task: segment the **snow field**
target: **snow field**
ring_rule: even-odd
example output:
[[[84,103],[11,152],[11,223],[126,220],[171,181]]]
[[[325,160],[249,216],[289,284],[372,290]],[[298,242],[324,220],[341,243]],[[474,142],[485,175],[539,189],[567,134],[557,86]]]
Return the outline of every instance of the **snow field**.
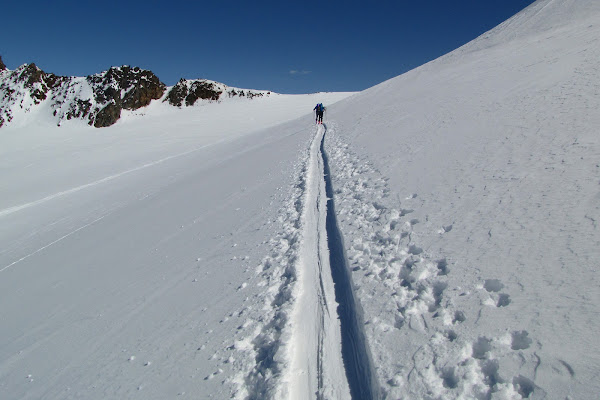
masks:
[[[255,275],[258,280],[257,286],[264,288],[255,302],[260,305],[256,320],[247,320],[243,327],[243,336],[234,343],[233,347],[244,354],[247,362],[232,380],[234,387],[234,395],[236,399],[272,398],[279,391],[283,390],[280,383],[281,375],[289,364],[289,357],[285,355],[285,344],[289,341],[290,331],[286,330],[294,305],[294,289],[297,278],[296,266],[301,238],[301,215],[305,202],[306,175],[308,158],[303,155],[295,164],[293,179],[297,183],[292,186],[283,206],[278,212],[277,222],[279,233],[268,241],[270,252],[255,269]],[[246,328],[254,326],[252,330]]]
[[[247,399],[348,396],[342,380],[330,283],[325,271],[323,172],[312,117],[306,114],[318,100],[327,104],[325,144],[338,219],[374,371],[376,399],[446,399],[595,398],[600,390],[600,354],[597,346],[599,290],[600,146],[597,128],[600,124],[600,2],[593,0],[540,0],[507,22],[446,56],[333,105],[348,94],[318,94],[205,104],[178,111],[155,102],[146,109],[125,114],[112,128],[96,130],[71,121],[58,130],[31,111],[23,125],[3,129],[0,136],[0,294],[0,392],[10,399],[69,398],[160,399],[179,396]]]
[[[412,216],[420,202],[418,193],[409,193],[403,199],[391,197],[387,181],[369,161],[352,153],[335,123],[330,123],[326,143],[327,152],[331,155],[332,175],[337,188],[335,195],[339,221],[346,237],[354,238],[346,244],[349,264],[366,320],[365,327],[382,393],[383,398],[400,398],[408,394],[418,397],[431,395],[435,398],[526,398],[537,388],[532,381],[519,373],[524,370],[533,372],[538,363],[534,350],[539,346],[529,336],[526,330],[517,330],[495,337],[480,336],[472,339],[469,331],[473,328],[463,326],[468,314],[470,318],[474,310],[463,311],[461,298],[477,296],[482,307],[493,309],[510,306],[510,296],[503,292],[504,285],[497,279],[485,279],[475,293],[460,287],[449,287],[448,276],[453,274],[453,265],[441,254],[430,254],[420,246],[418,233],[413,228],[421,222]],[[452,230],[452,224],[440,228],[438,234],[443,235]]]
[[[7,173],[0,176],[5,195],[2,199],[0,265],[0,290],[3,294],[0,333],[0,388],[7,398],[168,398],[200,393],[219,398],[244,395],[237,392],[251,392],[251,378],[244,379],[256,363],[254,351],[276,342],[267,336],[264,343],[251,342],[267,324],[265,308],[272,309],[263,299],[278,291],[262,293],[272,284],[255,272],[255,266],[279,247],[286,260],[284,240],[269,241],[286,221],[275,213],[284,204],[295,177],[291,172],[300,148],[305,152],[310,138],[311,118],[259,132],[260,124],[277,124],[261,114],[258,122],[242,107],[230,109],[232,125],[221,124],[220,114],[210,106],[196,108],[196,113],[174,109],[151,122],[139,129],[129,119],[103,130],[73,126],[3,129],[0,168]],[[288,111],[270,116],[284,120],[310,111],[316,99],[304,96],[272,97],[269,103]],[[236,380],[241,370],[241,384]]]

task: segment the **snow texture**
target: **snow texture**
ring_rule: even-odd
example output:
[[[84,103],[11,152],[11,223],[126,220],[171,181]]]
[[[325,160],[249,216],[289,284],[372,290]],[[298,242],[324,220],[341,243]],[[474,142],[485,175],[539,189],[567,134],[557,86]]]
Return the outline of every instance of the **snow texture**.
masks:
[[[442,399],[588,399],[600,392],[599,308],[600,212],[600,3],[594,0],[539,0],[501,25],[448,55],[358,94],[342,93],[258,96],[251,101],[236,99],[178,108],[157,100],[138,110],[125,110],[115,125],[99,131],[75,120],[60,127],[44,113],[17,111],[0,133],[0,394],[6,399],[160,399],[177,397],[255,399],[305,398]],[[325,125],[316,125],[310,111],[318,101],[326,105]],[[190,92],[194,82],[182,82]]]
[[[328,152],[332,153],[332,180],[337,190],[336,203],[357,293],[365,311],[367,333],[384,398],[593,398],[599,391],[600,358],[594,332],[598,332],[600,236],[598,232],[600,168],[598,164],[600,113],[600,4],[594,1],[539,1],[499,27],[450,54],[329,108]]]

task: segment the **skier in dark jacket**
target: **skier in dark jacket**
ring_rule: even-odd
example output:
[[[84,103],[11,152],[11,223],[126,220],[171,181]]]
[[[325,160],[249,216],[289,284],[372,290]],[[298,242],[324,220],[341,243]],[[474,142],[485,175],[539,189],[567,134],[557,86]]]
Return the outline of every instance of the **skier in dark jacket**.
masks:
[[[316,116],[316,123],[318,123],[322,124],[323,116],[325,109],[325,108],[322,103],[318,103],[313,110],[315,110]]]

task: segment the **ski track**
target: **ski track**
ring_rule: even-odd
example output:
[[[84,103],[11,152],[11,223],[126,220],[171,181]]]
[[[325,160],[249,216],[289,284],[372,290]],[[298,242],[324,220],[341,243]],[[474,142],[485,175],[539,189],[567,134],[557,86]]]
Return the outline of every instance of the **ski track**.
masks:
[[[334,398],[350,398],[342,356],[340,323],[335,308],[335,296],[332,276],[330,272],[326,222],[327,210],[327,201],[324,174],[324,162],[320,147],[325,131],[324,125],[319,125],[311,146],[307,175],[306,206],[302,213],[303,237],[297,268],[298,281],[296,288],[297,295],[290,325],[291,335],[288,347],[290,366],[282,378],[291,399],[305,399],[316,393],[317,399]]]
[[[0,273],[8,269],[22,261],[42,251],[59,242],[88,227],[105,218],[109,214],[106,214],[88,223],[53,241],[31,253],[11,263],[0,269]]]
[[[349,272],[338,270],[346,267],[339,231],[331,234],[331,220],[335,221],[332,199],[327,194],[332,188],[325,175],[327,155],[322,151],[326,127],[320,124],[302,159],[296,166],[296,182],[286,204],[280,213],[281,233],[269,242],[273,250],[256,269],[257,285],[267,287],[261,295],[264,308],[255,311],[256,320],[249,319],[241,331],[247,332],[229,347],[239,352],[237,358],[244,367],[230,382],[233,386],[232,397],[239,399],[310,399],[368,399],[377,398],[366,341],[361,330],[362,320],[357,314]],[[337,236],[338,253],[330,255],[331,236]],[[346,279],[334,283],[334,279],[341,271]],[[344,336],[342,328],[348,330]],[[346,303],[339,307],[339,301]]]
[[[193,149],[156,160],[131,169],[114,174],[92,182],[53,194],[40,199],[16,206],[11,207],[0,210],[0,218],[25,209],[42,204],[48,201],[58,198],[104,183],[141,170],[150,167],[190,154],[203,149],[207,147],[227,141],[227,139],[224,139],[217,142],[201,146]]]

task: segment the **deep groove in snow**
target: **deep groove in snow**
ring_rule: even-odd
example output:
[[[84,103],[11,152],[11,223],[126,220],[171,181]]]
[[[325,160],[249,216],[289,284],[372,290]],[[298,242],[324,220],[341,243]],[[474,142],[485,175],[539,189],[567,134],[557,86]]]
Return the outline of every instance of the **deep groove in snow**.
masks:
[[[335,298],[338,305],[337,312],[341,324],[342,342],[342,357],[352,398],[369,400],[377,397],[373,378],[370,356],[364,334],[362,318],[356,303],[352,286],[352,282],[347,265],[342,236],[337,223],[333,194],[333,190],[327,156],[324,148],[326,128],[321,140],[320,151],[323,159],[327,201],[327,211],[326,222],[327,238],[331,271],[335,289]]]
[[[325,125],[319,125],[311,144],[304,174],[303,204],[300,220],[301,231],[297,258],[295,262],[296,279],[291,293],[294,303],[287,329],[282,335],[284,343],[278,359],[285,360],[285,367],[272,398],[307,399],[376,399],[378,393],[365,337],[360,309],[354,297],[352,282],[346,262],[342,237],[338,228],[333,201],[333,191],[327,163],[327,156],[324,150]]]
[[[289,367],[282,378],[282,387],[277,392],[275,398],[306,399],[310,398],[323,399],[351,399],[351,392],[346,378],[342,352],[340,322],[336,314],[335,291],[329,264],[330,260],[326,230],[327,207],[326,185],[324,179],[324,165],[320,145],[325,131],[323,126],[319,126],[311,143],[305,176],[304,204],[300,221],[301,227],[301,241],[296,266],[297,280],[294,286],[294,309],[291,316],[289,340],[286,346],[289,359]]]

